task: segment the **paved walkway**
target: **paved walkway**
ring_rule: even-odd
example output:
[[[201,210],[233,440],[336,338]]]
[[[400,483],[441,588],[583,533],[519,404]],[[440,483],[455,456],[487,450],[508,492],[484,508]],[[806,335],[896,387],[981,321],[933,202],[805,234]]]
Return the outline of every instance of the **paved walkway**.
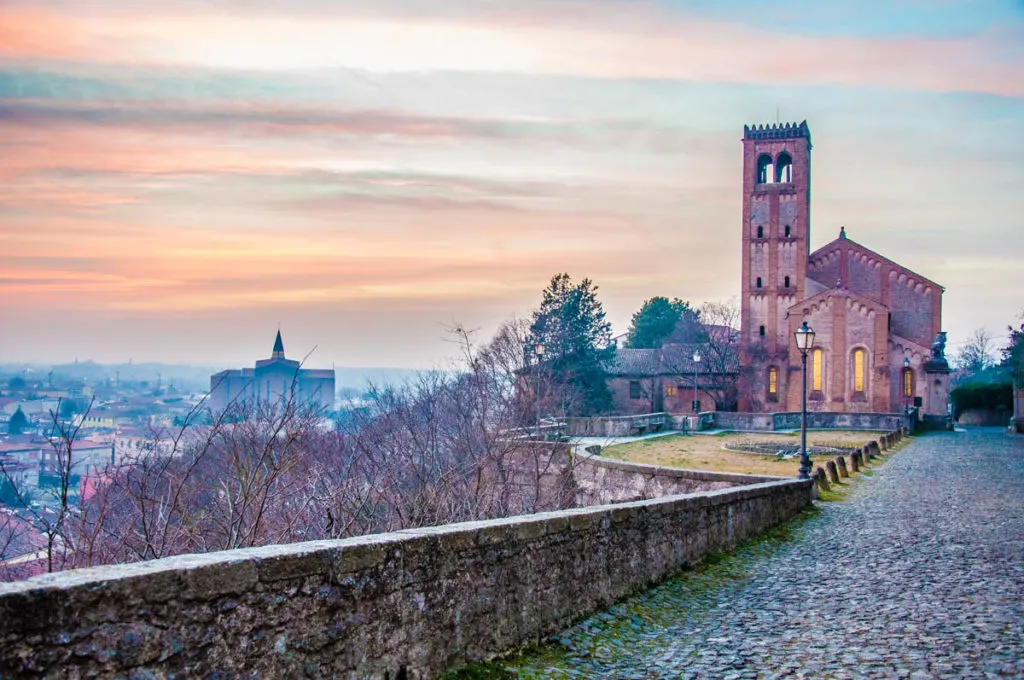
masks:
[[[684,576],[600,614],[563,633],[555,653],[525,659],[515,670],[523,678],[910,678],[1024,678],[1024,438],[989,428],[919,437],[867,477],[859,479],[845,502],[819,503],[820,511],[795,528],[789,541],[757,543],[719,565]]]

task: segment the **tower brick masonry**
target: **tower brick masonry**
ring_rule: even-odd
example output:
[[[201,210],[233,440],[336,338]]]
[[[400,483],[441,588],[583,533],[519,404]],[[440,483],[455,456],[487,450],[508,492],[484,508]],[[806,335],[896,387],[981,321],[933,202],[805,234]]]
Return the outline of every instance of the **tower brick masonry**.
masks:
[[[848,412],[898,412],[929,393],[923,367],[932,355],[929,347],[940,332],[942,286],[854,242],[841,227],[838,238],[815,251],[810,252],[811,136],[807,122],[743,127],[743,176],[740,383],[739,410],[754,412],[799,411],[801,359],[792,335],[804,320],[816,331],[815,344],[808,356],[809,410]]]

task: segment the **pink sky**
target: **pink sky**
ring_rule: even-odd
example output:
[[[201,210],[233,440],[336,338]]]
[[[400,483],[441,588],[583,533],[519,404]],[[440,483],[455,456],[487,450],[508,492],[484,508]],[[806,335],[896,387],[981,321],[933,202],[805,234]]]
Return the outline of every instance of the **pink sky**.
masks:
[[[479,329],[483,340],[506,317],[529,314],[551,274],[563,271],[594,280],[617,333],[644,299],[654,295],[722,301],[739,294],[740,143],[743,123],[807,119],[815,136],[812,247],[824,244],[845,224],[851,237],[946,286],[944,322],[954,344],[980,325],[999,335],[1024,307],[1024,238],[1020,230],[1024,109],[1024,19],[1020,10],[993,2],[948,4],[916,21],[917,2],[867,3],[854,16],[835,16],[813,5],[766,26],[751,21],[748,3],[732,1],[702,12],[680,3],[588,0],[455,3],[352,2],[237,3],[48,3],[17,0],[0,7],[0,308],[0,361],[150,360],[239,365],[265,355],[279,322],[296,355],[316,346],[315,364],[433,367],[454,355],[443,327],[456,321]]]

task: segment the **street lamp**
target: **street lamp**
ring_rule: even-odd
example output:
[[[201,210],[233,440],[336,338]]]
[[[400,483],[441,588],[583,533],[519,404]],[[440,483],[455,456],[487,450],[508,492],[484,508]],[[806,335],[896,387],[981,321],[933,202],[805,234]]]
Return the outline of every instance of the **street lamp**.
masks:
[[[537,427],[537,437],[540,438],[541,434],[541,419],[540,415],[541,411],[540,402],[540,369],[545,351],[545,347],[543,343],[539,341],[535,343],[535,354],[537,361],[537,365],[535,373],[535,404]]]
[[[794,333],[796,345],[801,353],[802,363],[802,399],[801,422],[801,441],[799,479],[809,479],[812,466],[810,457],[807,451],[806,436],[807,390],[807,355],[809,350],[813,345],[815,333],[804,320],[801,327]]]
[[[701,361],[701,357],[699,350],[695,350],[692,358],[694,363],[694,389],[693,394],[692,409],[695,415],[699,412],[699,402],[697,398],[697,385],[699,362]]]
[[[902,387],[905,398],[905,414],[909,414],[909,401],[912,382],[911,381],[909,375],[911,363],[909,357],[905,357],[903,364],[904,366],[904,372],[902,376]]]
[[[536,358],[535,379],[535,406],[537,426],[537,437],[540,438],[540,430],[541,426],[540,421],[540,369],[545,351],[543,341],[547,318],[547,314],[538,314],[530,329],[532,338],[534,342],[534,354]]]

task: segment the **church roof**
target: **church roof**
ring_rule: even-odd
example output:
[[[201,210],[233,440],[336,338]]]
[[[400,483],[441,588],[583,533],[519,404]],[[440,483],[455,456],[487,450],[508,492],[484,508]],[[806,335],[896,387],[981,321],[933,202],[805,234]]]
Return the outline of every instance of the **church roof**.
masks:
[[[280,330],[278,329],[272,352],[275,354],[279,353],[283,354],[284,350],[282,338]]]
[[[810,254],[809,259],[811,261],[837,249],[846,251],[852,250],[882,261],[916,279],[923,283],[932,285],[944,292],[945,287],[886,257],[847,237],[845,227],[841,227],[840,236]]]
[[[823,302],[833,297],[839,297],[848,298],[857,302],[868,308],[877,312],[883,310],[888,311],[889,307],[878,301],[857,293],[841,286],[836,286],[825,290],[817,294],[799,301],[787,308],[787,311],[791,311],[806,307],[810,307]]]

